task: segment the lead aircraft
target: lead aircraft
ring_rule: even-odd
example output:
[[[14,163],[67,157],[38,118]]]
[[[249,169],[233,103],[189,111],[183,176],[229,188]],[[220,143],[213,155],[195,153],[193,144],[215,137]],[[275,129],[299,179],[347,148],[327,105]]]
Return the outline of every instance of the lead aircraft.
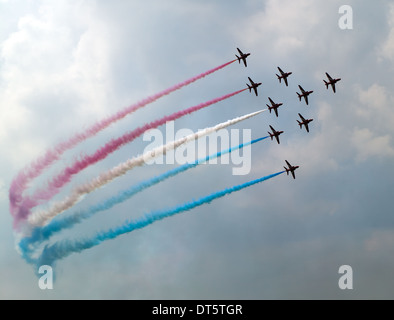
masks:
[[[237,58],[239,63],[242,61],[240,60],[242,60],[246,68],[247,66],[246,58],[251,54],[249,53],[244,54],[238,47],[237,49],[238,51],[240,56],[236,55]]]

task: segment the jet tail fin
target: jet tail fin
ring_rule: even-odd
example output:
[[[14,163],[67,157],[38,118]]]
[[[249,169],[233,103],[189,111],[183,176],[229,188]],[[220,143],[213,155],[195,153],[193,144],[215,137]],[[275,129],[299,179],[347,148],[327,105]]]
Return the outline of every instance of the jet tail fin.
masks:
[[[297,121],[299,125],[301,129],[302,127],[302,123],[298,120]]]
[[[323,80],[325,84],[327,89],[328,89],[329,83],[324,80]]]
[[[249,84],[247,84],[249,91],[250,93],[252,88]]]
[[[300,102],[302,97],[301,95],[301,93],[300,95],[297,91],[297,93],[299,100]]]
[[[276,76],[277,76],[280,83],[281,83],[281,79],[282,79],[277,73]]]
[[[241,61],[240,57],[237,56],[239,55],[234,55],[237,57],[239,64]]]

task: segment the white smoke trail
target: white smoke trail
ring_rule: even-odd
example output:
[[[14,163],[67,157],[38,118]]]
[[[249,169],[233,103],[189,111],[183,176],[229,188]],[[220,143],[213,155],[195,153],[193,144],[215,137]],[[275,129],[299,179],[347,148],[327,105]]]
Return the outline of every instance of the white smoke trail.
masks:
[[[168,143],[139,156],[130,159],[107,171],[102,173],[91,181],[82,185],[78,186],[71,191],[71,194],[61,201],[55,203],[47,210],[34,212],[28,219],[29,224],[33,226],[45,226],[52,218],[68,209],[77,203],[85,195],[101,187],[110,182],[114,179],[125,174],[130,170],[137,166],[141,166],[147,162],[171,150],[175,149],[183,144],[196,140],[202,137],[224,128],[255,116],[266,110],[264,109],[224,122],[212,127],[206,128],[177,140]]]

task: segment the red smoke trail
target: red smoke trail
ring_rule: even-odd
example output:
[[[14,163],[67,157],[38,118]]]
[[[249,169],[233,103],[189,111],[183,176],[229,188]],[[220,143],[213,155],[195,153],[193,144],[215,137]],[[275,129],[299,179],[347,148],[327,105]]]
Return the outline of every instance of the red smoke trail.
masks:
[[[196,81],[229,65],[238,59],[235,59],[201,74],[187,80],[156,94],[149,97],[114,114],[94,124],[89,128],[83,132],[77,133],[68,140],[65,141],[46,151],[46,153],[41,157],[37,159],[24,169],[19,172],[12,182],[9,190],[10,210],[13,216],[17,215],[18,209],[23,199],[22,195],[32,180],[37,177],[54,162],[58,160],[64,152],[74,147],[81,142],[93,136],[113,123],[124,118],[129,114],[155,101],[160,98]]]
[[[105,145],[96,151],[94,154],[85,156],[84,158],[75,162],[70,166],[66,168],[58,175],[48,182],[47,188],[38,190],[30,197],[25,197],[15,216],[14,226],[16,226],[20,220],[26,219],[30,214],[30,209],[36,206],[42,202],[48,200],[58,193],[62,187],[68,183],[71,180],[72,176],[78,173],[87,167],[105,158],[111,153],[115,151],[122,146],[132,141],[141,135],[146,131],[157,127],[164,124],[169,121],[173,121],[180,118],[185,115],[190,114],[211,105],[227,99],[248,89],[242,89],[215,99],[200,104],[178,112],[146,124],[117,138],[110,141]]]

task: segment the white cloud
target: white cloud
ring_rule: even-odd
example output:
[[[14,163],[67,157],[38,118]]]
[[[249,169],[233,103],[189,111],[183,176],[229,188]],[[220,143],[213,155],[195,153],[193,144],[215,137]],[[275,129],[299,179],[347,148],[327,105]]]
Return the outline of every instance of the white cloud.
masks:
[[[234,32],[245,47],[253,48],[262,45],[265,49],[278,54],[291,54],[292,50],[304,48],[308,40],[308,36],[312,30],[319,22],[319,18],[320,14],[314,1],[309,0],[295,1],[288,0],[282,1],[278,1],[268,0],[264,9],[247,18],[241,25],[234,25]]]
[[[357,151],[356,160],[360,161],[364,161],[370,157],[394,157],[394,149],[391,145],[391,136],[387,135],[377,136],[373,134],[370,129],[366,128],[360,129],[355,127],[352,137],[352,142]]]
[[[390,30],[388,34],[387,38],[383,44],[378,51],[378,57],[379,59],[384,58],[388,59],[394,62],[394,5],[390,4],[389,6],[388,21],[389,28]]]
[[[22,162],[16,164],[19,166],[26,163],[26,159],[31,159],[43,150],[44,143],[52,143],[57,130],[65,132],[66,126],[75,128],[79,125],[85,125],[92,122],[89,118],[93,115],[97,119],[108,112],[114,102],[110,100],[111,90],[111,75],[109,66],[111,59],[110,45],[111,37],[104,24],[92,12],[95,8],[84,6],[78,2],[60,2],[55,6],[43,0],[37,11],[22,16],[18,19],[17,30],[9,35],[1,44],[0,97],[2,101],[0,123],[0,143],[4,146],[10,143],[12,138],[13,147],[9,149],[8,157],[14,161],[23,158]],[[48,136],[48,129],[51,124],[52,134]]]
[[[375,83],[365,90],[359,88],[355,89],[357,94],[359,103],[354,108],[355,112],[370,130],[379,135],[392,134],[394,133],[394,111],[393,107],[394,103],[394,96],[390,93],[390,89]]]
[[[389,99],[388,94],[386,88],[377,84],[372,84],[371,87],[364,91],[360,89],[359,90],[359,99],[361,103],[369,107],[373,107],[373,111],[384,111],[388,104]]]

